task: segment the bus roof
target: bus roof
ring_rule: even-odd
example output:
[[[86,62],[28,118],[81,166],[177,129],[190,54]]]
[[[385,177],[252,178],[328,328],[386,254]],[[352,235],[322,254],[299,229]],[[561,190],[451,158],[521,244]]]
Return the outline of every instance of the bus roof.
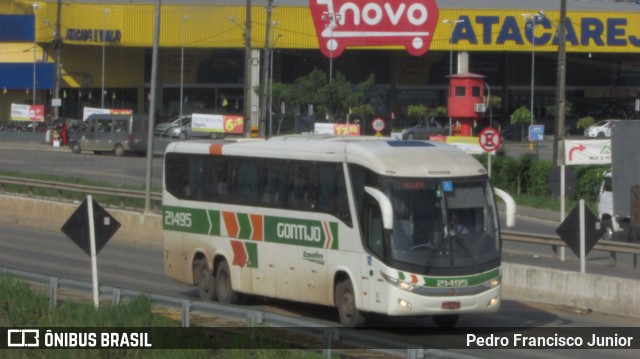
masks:
[[[187,141],[171,143],[167,148],[167,152],[210,154],[218,154],[264,158],[281,158],[302,160],[352,163],[361,165],[383,175],[402,177],[448,177],[485,175],[487,170],[476,159],[453,146],[443,143],[415,140],[403,140],[366,136],[351,137],[327,135],[287,135],[272,138],[266,141],[259,139],[248,139],[205,141]]]

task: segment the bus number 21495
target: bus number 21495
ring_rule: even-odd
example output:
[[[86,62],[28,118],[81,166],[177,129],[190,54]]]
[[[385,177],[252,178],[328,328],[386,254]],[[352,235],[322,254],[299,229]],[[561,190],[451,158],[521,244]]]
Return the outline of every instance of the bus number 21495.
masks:
[[[166,226],[191,227],[192,223],[191,213],[179,212],[166,211],[164,217],[164,221]]]

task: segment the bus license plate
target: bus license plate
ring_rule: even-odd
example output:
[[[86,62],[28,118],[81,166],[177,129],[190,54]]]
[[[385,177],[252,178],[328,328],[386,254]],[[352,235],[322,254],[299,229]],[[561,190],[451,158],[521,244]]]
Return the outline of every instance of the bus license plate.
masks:
[[[452,301],[448,302],[443,302],[442,305],[442,309],[447,309],[449,310],[458,309],[461,307],[461,303],[458,301]]]

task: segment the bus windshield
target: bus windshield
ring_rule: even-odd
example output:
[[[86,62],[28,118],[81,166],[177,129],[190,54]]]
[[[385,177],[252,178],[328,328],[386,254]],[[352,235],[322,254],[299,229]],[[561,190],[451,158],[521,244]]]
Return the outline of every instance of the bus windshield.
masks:
[[[390,238],[391,258],[393,262],[402,264],[418,273],[429,274],[454,274],[479,269],[477,265],[488,264],[500,259],[499,225],[490,184],[486,178],[457,180],[407,179],[385,178],[382,182],[382,188],[391,201],[394,213],[393,227]]]

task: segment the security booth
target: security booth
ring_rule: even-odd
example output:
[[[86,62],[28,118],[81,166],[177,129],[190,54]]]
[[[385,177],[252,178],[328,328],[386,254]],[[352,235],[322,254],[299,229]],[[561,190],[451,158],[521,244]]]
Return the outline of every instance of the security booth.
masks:
[[[484,94],[485,84],[485,76],[472,73],[462,73],[449,76],[448,116],[452,119],[452,134],[462,136],[471,136],[474,121],[484,117],[486,106]]]

